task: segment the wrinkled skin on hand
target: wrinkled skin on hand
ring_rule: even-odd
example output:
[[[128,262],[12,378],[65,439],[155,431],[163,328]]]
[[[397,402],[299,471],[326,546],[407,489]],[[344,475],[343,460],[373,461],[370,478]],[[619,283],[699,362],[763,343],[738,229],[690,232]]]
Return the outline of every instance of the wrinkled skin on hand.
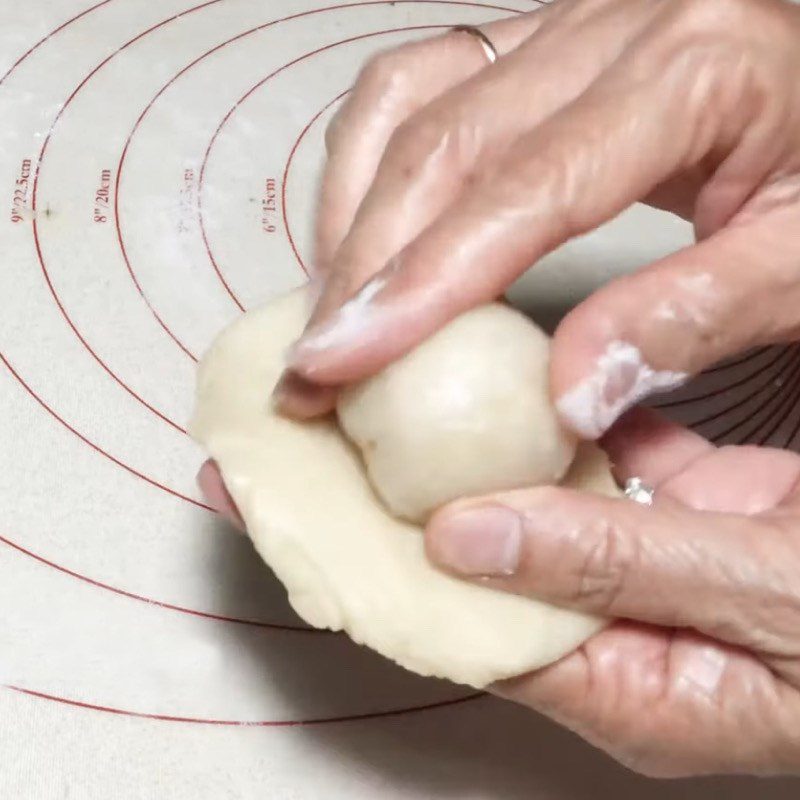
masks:
[[[368,64],[328,132],[328,159],[318,220],[317,263],[320,298],[308,330],[293,350],[275,399],[288,416],[311,417],[331,410],[337,387],[376,372],[466,309],[497,297],[529,265],[571,237],[592,229],[639,200],[692,219],[698,243],[602,288],[568,315],[555,333],[551,369],[552,396],[565,424],[586,438],[600,438],[625,410],[655,388],[666,387],[743,348],[797,338],[800,316],[800,9],[778,0],[559,0],[543,10],[484,27],[503,57],[488,67],[474,39],[452,33],[381,55]],[[718,448],[645,411],[628,413],[603,439],[621,480],[636,474],[658,489],[653,507],[554,488],[522,490],[456,502],[434,514],[425,535],[431,561],[461,577],[619,620],[553,666],[494,687],[495,692],[545,713],[639,772],[659,776],[741,773],[800,773],[800,455],[763,448]],[[229,515],[236,512],[213,464],[201,473],[205,492]]]
[[[490,691],[539,711],[571,729],[630,768],[650,776],[671,777],[719,773],[784,774],[800,771],[800,456],[780,450],[750,447],[717,447],[648,411],[632,411],[603,439],[621,481],[635,474],[657,488],[653,507],[550,487],[518,491],[457,502],[435,514],[426,531],[427,553],[434,563],[458,576],[561,605],[620,619],[562,660],[542,670],[493,686]],[[511,575],[505,562],[499,575],[491,576],[496,553],[498,508],[511,514],[520,537]],[[209,499],[239,527],[242,523],[211,462],[201,470],[201,483]],[[489,508],[495,523],[485,523],[477,515]]]
[[[381,55],[368,64],[328,132],[329,156],[319,209],[316,259],[321,296],[309,329],[290,355],[290,372],[277,397],[285,414],[309,417],[331,409],[336,386],[373,374],[464,310],[497,297],[529,266],[569,238],[593,229],[636,201],[645,201],[693,220],[698,243],[609,284],[568,314],[554,335],[551,392],[565,423],[587,438],[599,438],[619,414],[654,387],[669,386],[744,347],[796,338],[800,319],[800,239],[797,234],[800,189],[800,9],[778,0],[570,0],[484,28],[502,55],[488,66],[477,42],[465,33],[452,33]]]
[[[454,574],[566,606],[620,619],[555,665],[494,687],[496,693],[536,709],[573,730],[632,769],[657,778],[719,773],[799,773],[800,765],[800,456],[785,451],[751,447],[714,447],[700,437],[639,410],[626,416],[603,441],[622,479],[636,474],[657,488],[653,507],[554,488],[523,490],[457,503],[439,512],[428,526],[426,541],[429,558]],[[479,568],[503,534],[497,522],[480,526],[483,542],[474,541],[475,522],[485,508],[506,510],[517,521],[518,543],[515,562],[498,577],[475,577],[492,570]]]
[[[751,447],[715,447],[703,439],[645,410],[630,411],[602,441],[615,463],[619,481],[636,474],[657,488],[653,507],[550,487],[517,491],[457,502],[436,513],[425,531],[427,552],[434,563],[460,577],[570,607],[619,619],[574,652],[549,667],[491,687],[491,692],[535,709],[571,729],[630,768],[653,777],[672,777],[719,773],[800,774],[800,455],[779,450]],[[201,484],[210,502],[240,528],[242,523],[214,465],[209,461],[201,471]],[[507,513],[518,536],[514,563],[507,562],[508,549],[498,509]]]

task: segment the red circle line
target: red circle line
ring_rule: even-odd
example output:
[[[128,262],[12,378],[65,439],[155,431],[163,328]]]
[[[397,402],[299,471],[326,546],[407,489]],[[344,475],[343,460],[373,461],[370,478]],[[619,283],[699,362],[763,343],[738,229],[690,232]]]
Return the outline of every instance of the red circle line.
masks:
[[[39,396],[1,352],[0,359],[13,377],[46,412],[90,448],[136,477],[173,496],[214,513],[213,508],[194,498],[174,490],[137,470],[114,456],[82,434],[62,417]],[[37,560],[41,563],[108,591],[157,606],[185,613],[242,624],[246,624],[268,628],[299,630],[305,632],[308,628],[295,628],[276,624],[223,616],[166,603],[126,591],[68,569],[46,559],[3,537],[3,542],[19,552]],[[37,181],[47,145],[59,118],[72,100],[93,75],[117,53],[113,53],[92,71],[74,91],[59,111],[53,122],[41,151],[36,173]],[[56,300],[66,317],[65,312],[51,283],[37,242],[37,250],[45,277]],[[175,19],[173,16],[129,41],[124,47],[128,46],[149,32]],[[213,0],[192,10],[204,7],[220,1]],[[79,339],[83,340],[77,330],[72,326]],[[35,188],[33,208],[35,209]],[[309,629],[313,632],[321,632],[314,629]]]
[[[724,394],[730,390],[742,387],[746,385],[752,380],[758,377],[777,363],[791,348],[775,348],[779,351],[775,357],[766,363],[761,365],[751,372],[732,383],[706,392],[702,394],[665,402],[653,406],[660,410],[682,406],[704,401]]]
[[[204,503],[176,491],[141,473],[110,454],[84,436],[59,415],[23,380],[21,376],[1,352],[0,359],[14,378],[39,405],[68,430],[91,448],[135,476],[172,495],[214,513],[214,509]],[[16,61],[0,79],[1,86],[13,72],[30,56],[43,45],[60,32],[84,17],[112,2],[112,0],[104,0],[88,8],[64,22],[40,39],[19,57]],[[51,133],[58,117],[56,117],[51,128]],[[64,111],[63,107],[59,112],[59,116]],[[39,166],[37,163],[37,176]]]
[[[20,553],[46,566],[92,586],[108,591],[114,594],[145,603],[157,607],[211,620],[262,628],[272,630],[296,633],[305,633],[334,635],[338,633],[327,629],[320,629],[297,625],[273,623],[241,618],[201,611],[182,606],[161,601],[125,590],[97,580],[52,561],[20,545],[7,537],[0,535],[0,542]]]
[[[158,607],[190,615],[228,622],[275,630],[288,630],[321,634],[331,633],[325,630],[234,617],[201,611],[169,603],[128,591],[90,577],[48,559],[26,548],[12,540],[0,535],[0,542],[14,549],[21,554],[33,559],[46,566],[101,589]],[[32,390],[17,372],[4,355],[0,352],[0,360],[22,386],[44,410],[91,448],[111,461],[137,477],[172,495],[213,513],[217,513],[214,508],[187,495],[183,495],[128,466],[90,441],[63,419],[38,396]]]
[[[798,386],[796,381],[797,371],[793,370],[788,382],[777,391],[773,392],[767,400],[756,407],[747,416],[728,428],[715,434],[711,439],[712,443],[717,444],[752,420],[756,420],[755,426],[749,426],[744,433],[739,436],[739,443],[750,442],[765,427],[773,423],[773,427],[769,429],[767,437],[755,443],[763,446],[766,440],[778,430],[796,409],[797,392],[795,391]],[[785,443],[784,450],[788,447],[793,436]],[[793,359],[794,364],[798,363],[797,359]]]
[[[200,62],[229,45],[246,37],[275,25],[300,18],[330,11],[345,8],[379,5],[385,5],[392,0],[365,0],[365,2],[343,4],[300,12],[253,27],[230,38],[208,50],[187,64],[166,83],[159,90],[141,112],[125,142],[116,172],[114,210],[117,236],[124,262],[136,289],[148,307],[159,325],[187,356],[196,362],[198,359],[167,325],[150,302],[142,288],[129,259],[122,230],[119,199],[122,176],[127,155],[132,139],[142,122],[153,106],[169,87]],[[482,3],[464,2],[457,0],[401,0],[399,2],[453,5],[461,5],[513,12],[514,9]],[[233,292],[218,268],[208,245],[205,229],[201,225],[201,231],[206,251],[218,277],[227,292],[241,312],[246,310]],[[275,76],[285,69],[327,48],[320,48],[284,65],[263,79],[263,83]],[[442,26],[423,26],[434,28]]]
[[[245,307],[230,286],[213,254],[206,231],[202,202],[205,174],[211,151],[220,133],[231,117],[246,100],[266,82],[288,68],[308,58],[337,46],[372,37],[396,32],[440,29],[450,27],[443,24],[408,26],[371,32],[354,36],[326,45],[302,55],[280,67],[250,88],[229,110],[222,119],[210,140],[202,162],[198,184],[198,215],[202,238],[212,266],[221,283],[232,300],[241,311],[245,311]],[[398,0],[394,3],[390,0],[371,0],[364,2],[332,6],[324,10],[364,6],[406,3],[413,4],[420,3],[436,5],[461,6],[513,13],[526,13],[516,9],[492,4],[457,0]],[[299,260],[301,267],[307,272],[301,260]]]
[[[175,491],[131,467],[104,450],[79,432],[44,402],[22,378],[15,368],[3,356],[3,361],[13,376],[40,405],[69,430],[97,452],[107,457],[114,463],[154,486],[164,490],[176,497],[186,500],[205,509],[212,510],[208,505]],[[86,349],[113,379],[144,405],[185,435],[186,430],[161,414],[131,389],[96,355],[68,316],[51,281],[41,249],[38,234],[38,226],[34,215],[33,230],[37,253],[45,279],[53,297],[67,322]],[[176,15],[154,26],[130,40],[119,50],[109,56],[89,73],[73,92],[61,108],[54,119],[41,150],[35,176],[32,204],[35,211],[38,182],[48,144],[58,120],[83,86],[117,53],[150,32],[182,15]],[[187,13],[221,1],[211,1],[182,13]],[[445,2],[445,0],[403,0],[407,2]],[[370,3],[377,5],[385,4],[386,0]],[[284,65],[282,69],[290,65]]]
[[[90,448],[136,477],[169,494],[215,514],[215,509],[208,505],[158,482],[121,461],[90,440],[71,425],[44,401],[21,376],[7,358],[0,351],[0,359],[13,377],[34,400],[53,418]],[[3,543],[51,568],[108,591],[157,606],[174,610],[179,612],[237,623],[265,627],[282,628],[276,624],[225,617],[161,602],[154,599],[134,594],[93,579],[50,561],[2,536]],[[111,0],[104,1],[74,17],[41,39],[37,44],[30,48],[0,80],[0,84],[34,51],[58,32],[89,13],[111,2]],[[298,626],[296,630],[304,631],[309,630]]]
[[[302,720],[270,720],[252,721],[198,718],[141,712],[106,706],[63,697],[14,685],[0,685],[4,688],[28,696],[56,702],[73,707],[116,715],[166,722],[190,723],[217,726],[254,727],[284,727],[311,726],[335,723],[363,721],[381,718],[397,717],[457,705],[487,696],[482,692],[477,692],[461,697],[410,707],[332,717],[314,718]]]
[[[42,698],[77,707],[95,710],[113,714],[118,714],[166,721],[187,722],[192,722],[219,725],[271,725],[275,726],[302,725],[320,724],[339,721],[365,719],[382,716],[391,716],[445,706],[467,701],[482,696],[479,694],[475,694],[462,698],[406,709],[384,712],[375,712],[370,714],[358,715],[352,715],[348,717],[332,718],[312,720],[294,720],[263,722],[244,722],[224,720],[206,720],[162,715],[148,714],[137,712],[132,712],[121,709],[101,706],[56,696],[17,686],[6,686],[10,690],[34,697]],[[0,84],[2,84],[18,65],[34,51],[52,36],[69,25],[69,24],[99,8],[108,4],[112,0],[103,0],[103,1],[79,14],[60,26],[45,37],[28,50],[0,79]],[[90,445],[95,449],[99,449],[73,429],[61,418],[45,405],[41,399],[33,393],[27,385],[23,383],[23,385],[41,405],[47,409],[53,416],[69,428],[85,442]],[[43,562],[69,573],[68,570],[45,560],[27,551],[22,551]],[[2,355],[1,353],[0,356],[8,368],[17,379],[21,382],[20,377]],[[130,468],[118,461],[108,454],[105,454],[113,461],[130,470]],[[3,539],[4,542],[17,549],[23,550],[8,540]],[[70,573],[96,584],[97,585],[103,585],[85,578],[74,573]],[[174,607],[178,610],[185,610],[191,613],[202,613],[178,608],[180,607]],[[210,5],[219,0],[213,0],[203,5]],[[154,482],[142,475],[138,475],[151,483]],[[37,164],[36,177],[38,181],[39,164]],[[129,596],[135,596],[128,593],[120,591],[119,593]],[[188,13],[198,9],[196,8],[182,13]],[[85,344],[76,330],[75,332],[81,340]],[[192,498],[184,498],[196,503]],[[65,108],[62,107],[59,117]],[[114,591],[113,587],[106,587]],[[33,207],[35,211],[35,199]],[[40,159],[44,152],[44,147]],[[70,325],[74,328],[70,320]],[[37,252],[38,250],[38,241],[37,243]],[[288,162],[287,163],[287,172],[288,170]]]
[[[281,195],[281,204],[284,227],[290,245],[296,259],[305,273],[310,274],[299,252],[292,234],[288,218],[286,198],[289,173],[293,159],[299,146],[315,122],[333,105],[349,93],[349,89],[341,93],[330,101],[319,111],[313,116],[300,133],[292,147],[285,166],[282,180]]]
[[[785,396],[773,411],[772,416],[760,422],[756,429],[751,429],[747,432],[753,437],[763,429],[765,425],[773,424],[755,443],[763,447],[780,428],[793,412],[798,410],[797,402],[800,397],[800,368],[796,368],[783,386]],[[785,441],[782,448],[789,450],[797,433],[791,433]],[[800,367],[800,360],[796,359],[794,363]],[[774,421],[776,416],[782,413],[777,422]],[[774,392],[773,397],[777,397],[778,392]]]
[[[175,497],[188,502],[203,509],[216,513],[214,508],[192,497],[183,494],[171,488],[140,472],[111,454],[87,438],[62,417],[43,400],[22,377],[4,354],[0,351],[0,359],[14,378],[33,399],[52,417],[94,451],[106,458],[116,465],[153,486]]]
[[[213,253],[207,234],[203,209],[203,192],[206,171],[211,152],[222,130],[233,115],[247,99],[268,81],[286,69],[306,59],[341,45],[377,36],[404,31],[430,30],[448,27],[441,25],[427,25],[423,26],[408,26],[371,32],[350,37],[326,45],[302,55],[282,66],[257,82],[240,98],[235,103],[224,116],[209,141],[201,166],[198,183],[198,218],[204,245],[213,268],[223,286],[235,304],[244,312],[245,308],[226,280]],[[300,265],[307,276],[308,273],[301,260]]]
[[[182,434],[186,434],[187,430],[149,403],[118,376],[92,348],[74,323],[62,302],[50,277],[42,250],[36,213],[39,182],[44,160],[54,131],[64,113],[78,94],[99,71],[117,55],[156,30],[186,16],[222,2],[224,0],[206,0],[206,2],[177,13],[139,33],[105,58],[86,75],[62,104],[55,116],[42,145],[35,169],[31,198],[32,218],[32,228],[35,248],[45,281],[55,302],[63,317],[84,348],[104,371],[125,391],[151,412]]]
[[[39,401],[41,405],[47,409],[57,420],[61,422],[86,443],[91,445],[95,450],[105,455],[118,465],[122,466],[130,472],[145,480],[153,485],[165,490],[173,495],[189,501],[203,508],[209,508],[204,504],[199,502],[191,498],[174,491],[153,480],[124,464],[92,443],[87,439],[81,435],[70,426],[58,415],[54,412],[34,393],[30,387],[21,380],[19,375],[5,358],[2,359],[16,379],[20,380],[26,390]],[[88,80],[96,72],[115,54],[111,54],[105,61],[99,65],[95,69],[82,83],[73,93],[65,105],[60,109],[59,113],[51,127],[51,133],[59,118],[63,113],[72,98],[73,99],[77,92]],[[175,19],[175,17],[172,17],[151,28],[128,42],[125,46],[129,45],[149,32]],[[221,0],[212,0],[209,2],[183,13],[189,13],[191,11],[206,7],[220,1]],[[40,158],[40,163],[37,167],[37,180],[39,176],[39,170],[41,167],[41,161],[47,142],[45,142],[45,146],[43,146],[42,155]],[[406,0],[409,2],[423,2],[426,0]],[[380,0],[382,1],[374,4],[381,4],[386,0]],[[440,2],[443,0],[434,0],[434,2]],[[49,142],[50,135],[48,135],[48,140]],[[419,26],[423,28],[428,26]],[[41,41],[45,41],[47,37],[46,38]]]
[[[114,0],[102,0],[102,2],[88,8],[62,23],[35,43],[17,59],[0,79],[1,86],[11,74],[32,54],[53,37],[77,21],[104,6],[112,2]]]
[[[754,383],[756,379],[773,366],[784,356],[789,356],[784,363],[778,365],[774,372],[768,375],[766,379],[760,382],[754,390],[750,391],[742,397],[736,399],[734,403],[713,412],[695,421],[688,423],[688,427],[695,429],[706,425],[737,411],[748,404],[756,397],[768,390],[776,377],[784,374],[787,370],[794,374],[793,369],[796,364],[800,363],[796,348],[780,349],[778,357],[774,359],[762,369],[749,375],[745,385]],[[741,385],[739,381],[732,383],[730,388],[737,388]],[[739,426],[735,426],[732,430],[734,430]],[[702,396],[698,400],[702,401]]]
[[[217,4],[223,0],[206,0],[206,2],[185,10],[149,27],[132,38],[110,54],[91,70],[75,88],[57,112],[42,145],[35,169],[32,192],[31,205],[33,211],[32,226],[35,248],[45,281],[61,314],[86,351],[96,362],[119,386],[147,409],[179,432],[185,434],[187,430],[148,402],[111,369],[108,365],[94,350],[80,331],[68,313],[51,279],[43,253],[39,233],[38,219],[36,215],[39,184],[44,162],[53,133],[64,113],[78,94],[99,71],[116,56],[154,31],[188,15]],[[459,0],[397,0],[397,2],[431,4],[457,5],[515,12],[515,9],[478,3],[463,2]],[[321,9],[317,12],[364,5],[385,5],[391,0],[367,0],[363,3],[342,4]],[[198,189],[198,205],[202,203],[203,170],[201,170]],[[200,209],[201,231],[207,249],[208,243]],[[275,74],[312,54],[308,54],[281,67]],[[203,164],[204,170],[210,149],[219,132],[218,128],[209,146]],[[248,95],[272,76],[271,74],[250,90]],[[162,328],[170,334],[168,327],[162,321]],[[432,26],[411,26],[410,30]],[[233,108],[226,116],[222,124],[231,116]],[[132,274],[135,285],[139,288],[137,278]],[[308,11],[301,15],[308,15],[316,12]],[[382,32],[364,35],[377,35]],[[352,40],[364,37],[353,37]]]

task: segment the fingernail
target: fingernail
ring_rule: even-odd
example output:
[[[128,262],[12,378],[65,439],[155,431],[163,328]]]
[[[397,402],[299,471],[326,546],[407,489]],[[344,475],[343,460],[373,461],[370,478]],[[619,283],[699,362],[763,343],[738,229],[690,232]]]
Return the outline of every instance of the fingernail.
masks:
[[[327,413],[332,410],[335,403],[336,389],[332,387],[325,387],[314,384],[292,371],[286,370],[275,385],[269,400],[269,407],[273,412],[296,419],[305,419]]]
[[[603,435],[622,414],[648,395],[676,388],[685,383],[689,376],[686,372],[656,371],[644,361],[638,347],[622,341],[611,341],[598,359],[593,372],[557,400],[556,407],[563,420],[579,435],[588,439],[596,439]]]
[[[357,343],[362,339],[373,317],[373,299],[380,293],[387,283],[387,277],[380,272],[364,285],[358,293],[345,303],[325,321],[308,329],[288,350],[286,356],[287,365],[308,374],[313,370],[312,361],[319,353],[330,349],[347,347]]]
[[[290,392],[289,384],[291,380],[291,373],[285,371],[280,377],[273,388],[271,393],[269,402],[272,410],[280,412],[283,404]]]
[[[516,572],[520,558],[522,535],[519,515],[501,505],[460,511],[435,517],[429,534],[435,543],[432,549],[436,561],[458,573],[470,576],[510,576]]]
[[[245,530],[245,524],[234,501],[223,482],[216,462],[209,460],[202,465],[196,477],[196,482],[207,502],[215,511],[233,524],[242,534]]]

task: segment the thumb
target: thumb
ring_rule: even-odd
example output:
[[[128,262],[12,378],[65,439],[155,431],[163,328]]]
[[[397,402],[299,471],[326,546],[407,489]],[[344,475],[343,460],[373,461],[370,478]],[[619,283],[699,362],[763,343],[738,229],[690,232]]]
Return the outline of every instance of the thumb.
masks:
[[[513,491],[485,499],[461,501],[436,513],[425,531],[428,556],[438,565],[455,574],[519,594],[535,596],[559,605],[611,617],[623,617],[662,626],[692,628],[729,643],[763,649],[786,638],[786,610],[800,611],[800,599],[793,584],[799,568],[798,537],[785,513],[745,515],[691,509],[672,499],[709,473],[715,459],[730,462],[739,473],[748,454],[729,447],[710,456],[704,468],[702,458],[661,486],[654,506],[646,507],[624,500],[552,487]],[[798,458],[775,450],[775,470],[764,467],[772,452],[767,450],[757,469],[785,494],[798,477]],[[754,489],[760,500],[742,499],[748,510],[760,510],[769,502],[764,485]],[[705,508],[719,508],[719,500],[732,501],[718,494],[705,502]],[[711,474],[724,481],[725,470],[720,462]],[[747,495],[747,488],[740,485],[739,495]]]

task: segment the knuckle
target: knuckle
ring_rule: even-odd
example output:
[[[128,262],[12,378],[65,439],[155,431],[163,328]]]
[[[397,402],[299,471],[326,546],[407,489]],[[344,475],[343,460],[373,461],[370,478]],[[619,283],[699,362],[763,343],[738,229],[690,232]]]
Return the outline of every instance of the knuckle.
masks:
[[[379,53],[368,60],[362,70],[356,84],[357,89],[365,89],[369,91],[377,91],[383,93],[403,82],[407,71],[405,53],[403,48],[391,49]]]
[[[782,2],[774,0],[677,0],[666,8],[659,33],[660,42],[676,58],[687,49],[697,51],[735,65],[743,60],[743,54],[756,45],[763,52],[763,45],[772,41],[781,41],[787,27]]]
[[[415,60],[408,44],[398,48],[381,52],[370,58],[362,68],[344,103],[328,124],[325,134],[325,145],[329,152],[339,144],[345,136],[358,136],[360,131],[352,129],[366,129],[376,117],[399,119],[406,114],[413,97],[414,82],[412,78],[412,70]]]
[[[800,538],[797,532],[797,518],[793,513],[760,520],[748,542],[747,556],[750,561],[758,566],[759,579],[757,585],[751,589],[740,592],[740,616],[751,621],[755,627],[753,635],[764,639],[760,644],[767,651],[788,641],[797,641],[800,616],[800,587],[797,583],[796,577],[800,568]]]
[[[319,305],[327,311],[337,307],[343,302],[354,295],[363,283],[361,274],[353,269],[342,268],[341,265],[336,265],[327,279],[324,294]]]
[[[580,543],[581,552],[574,583],[574,596],[570,599],[577,604],[613,613],[619,604],[619,600],[628,585],[630,575],[640,561],[640,548],[636,537],[628,536],[619,526],[608,520],[604,520],[580,532]]]
[[[390,103],[398,104],[397,98],[406,96],[401,89],[409,83],[406,77],[407,69],[407,59],[403,48],[381,52],[369,59],[362,68],[353,87],[344,103],[328,124],[325,134],[325,144],[329,151],[336,146],[341,139],[343,131],[351,127],[363,115],[369,116],[379,111],[385,111]]]
[[[594,141],[590,139],[581,143],[580,147],[567,148],[563,139],[543,143],[533,151],[528,148],[515,148],[478,175],[477,189],[486,202],[497,207],[513,209],[530,214],[532,225],[543,211],[547,214],[547,227],[541,233],[553,247],[565,240],[586,231],[596,213],[596,193],[582,190],[587,169],[587,152],[606,145],[600,140]]]
[[[744,13],[751,13],[760,5],[761,0],[680,0],[678,7],[681,18],[691,24],[718,31],[720,27],[720,22],[735,24],[740,15]]]
[[[794,8],[780,0],[677,0],[673,7],[678,31],[691,36],[705,36],[721,44],[728,42],[740,55],[743,46],[760,42],[763,55],[763,45],[774,50],[778,42],[784,41],[790,36],[794,42],[797,30],[793,24]]]
[[[462,126],[447,113],[437,110],[419,112],[404,122],[395,129],[385,153],[384,165],[392,174],[408,180],[412,180],[429,171],[432,166],[440,173],[444,171],[452,178],[466,178],[475,164],[480,146],[480,136],[475,132]]]
[[[410,177],[423,167],[438,151],[447,146],[449,135],[447,127],[428,114],[418,114],[398,126],[391,138],[386,153],[386,162],[406,177]]]

